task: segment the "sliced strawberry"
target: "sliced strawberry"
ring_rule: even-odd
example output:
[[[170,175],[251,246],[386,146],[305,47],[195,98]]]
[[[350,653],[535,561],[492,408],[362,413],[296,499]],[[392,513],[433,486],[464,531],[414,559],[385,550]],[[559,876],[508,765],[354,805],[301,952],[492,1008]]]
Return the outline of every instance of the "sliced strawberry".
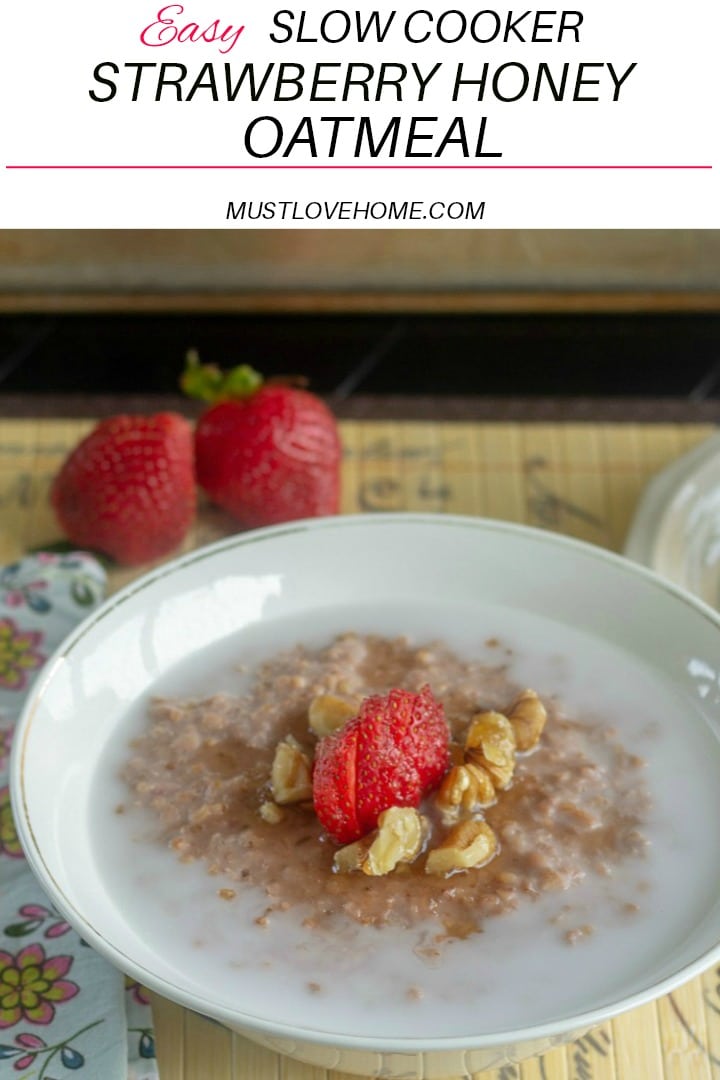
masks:
[[[314,802],[316,813],[326,831],[340,843],[349,843],[375,828],[379,814],[391,806],[418,806],[424,795],[439,784],[449,765],[449,732],[442,707],[426,685],[419,694],[394,688],[385,696],[372,696],[363,701],[359,714],[337,733],[322,740],[318,745],[313,782]]]
[[[313,772],[313,795],[316,812],[326,830],[341,843],[348,843],[362,835],[358,820],[356,806],[356,766],[358,734],[356,730],[348,731],[344,729],[339,733],[323,738],[318,745]]]

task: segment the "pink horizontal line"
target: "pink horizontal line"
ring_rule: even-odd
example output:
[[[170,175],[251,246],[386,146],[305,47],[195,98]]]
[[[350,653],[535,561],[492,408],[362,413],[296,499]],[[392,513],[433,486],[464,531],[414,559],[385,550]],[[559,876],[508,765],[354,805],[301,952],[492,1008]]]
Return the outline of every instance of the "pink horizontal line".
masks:
[[[354,164],[306,165],[278,164],[222,165],[200,164],[121,164],[117,165],[101,164],[17,164],[4,166],[8,170],[705,170],[712,170],[712,165],[677,164],[673,165],[651,164],[602,164],[598,165],[580,164],[541,164],[531,165],[493,164],[476,165],[446,164],[384,164],[370,165]]]

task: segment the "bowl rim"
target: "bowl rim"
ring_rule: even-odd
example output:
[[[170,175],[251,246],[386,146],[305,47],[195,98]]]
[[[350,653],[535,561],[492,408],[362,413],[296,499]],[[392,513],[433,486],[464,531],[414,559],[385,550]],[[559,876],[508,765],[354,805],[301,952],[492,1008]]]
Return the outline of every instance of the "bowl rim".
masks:
[[[630,995],[586,1011],[521,1028],[509,1028],[477,1035],[409,1037],[359,1036],[282,1023],[231,1008],[206,995],[201,998],[148,969],[105,938],[66,896],[50,870],[32,830],[25,786],[27,742],[35,714],[59,664],[110,613],[157,582],[223,552],[306,531],[320,529],[425,525],[505,533],[577,552],[651,584],[693,609],[720,630],[720,613],[681,586],[621,554],[580,539],[522,523],[466,515],[425,512],[396,512],[379,514],[365,513],[309,518],[232,535],[179,556],[152,569],[116,592],[73,628],[48,659],[28,695],[16,725],[10,764],[10,796],[17,829],[28,865],[59,911],[91,947],[119,970],[131,976],[160,995],[236,1029],[272,1038],[289,1039],[331,1047],[406,1054],[433,1051],[479,1049],[562,1036],[572,1031],[587,1030],[625,1012],[658,999],[708,969],[720,959],[720,942],[666,977]]]

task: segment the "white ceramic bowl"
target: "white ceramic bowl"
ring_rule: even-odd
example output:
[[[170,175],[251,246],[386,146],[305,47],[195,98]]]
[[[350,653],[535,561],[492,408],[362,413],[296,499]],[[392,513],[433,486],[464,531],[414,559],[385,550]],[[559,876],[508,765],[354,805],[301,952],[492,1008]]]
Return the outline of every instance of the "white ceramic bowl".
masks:
[[[673,988],[720,959],[720,847],[715,840],[720,811],[720,620],[715,612],[650,572],[608,552],[545,532],[498,522],[448,516],[383,515],[321,519],[240,535],[167,564],[113,597],[74,632],[46,666],[21,718],[13,762],[12,795],[21,839],[31,865],[55,904],[93,947],[152,989],[282,1052],[315,1064],[370,1075],[401,1077],[468,1074],[539,1052]],[[238,907],[217,901],[218,880],[145,841],[112,808],[124,792],[116,773],[131,734],[143,727],[146,698],[157,688],[205,694],[222,684],[238,655],[258,656],[303,639],[320,642],[345,629],[444,638],[459,649],[476,650],[492,635],[512,645],[514,674],[545,693],[560,693],[574,709],[607,713],[627,747],[648,759],[647,780],[655,798],[649,862],[618,873],[617,890],[643,885],[642,910],[630,927],[615,924],[604,908],[605,893],[586,895],[599,933],[574,949],[560,942],[539,901],[492,921],[486,932],[454,943],[432,968],[413,952],[413,933],[387,929],[326,939],[295,926],[290,912],[287,931],[261,931]],[[424,997],[409,1003],[403,991],[408,979],[422,982]],[[319,971],[325,992],[308,994],[308,972]]]

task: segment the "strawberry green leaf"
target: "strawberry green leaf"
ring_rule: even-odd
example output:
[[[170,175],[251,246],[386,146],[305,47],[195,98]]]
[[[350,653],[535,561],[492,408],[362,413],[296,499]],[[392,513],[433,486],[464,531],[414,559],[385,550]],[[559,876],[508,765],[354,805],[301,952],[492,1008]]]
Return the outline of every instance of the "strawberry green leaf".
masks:
[[[197,350],[191,348],[186,355],[186,366],[180,380],[181,389],[188,396],[209,403],[213,403],[228,399],[242,399],[251,397],[263,384],[263,377],[249,365],[243,364],[224,372],[214,364],[201,364]]]

